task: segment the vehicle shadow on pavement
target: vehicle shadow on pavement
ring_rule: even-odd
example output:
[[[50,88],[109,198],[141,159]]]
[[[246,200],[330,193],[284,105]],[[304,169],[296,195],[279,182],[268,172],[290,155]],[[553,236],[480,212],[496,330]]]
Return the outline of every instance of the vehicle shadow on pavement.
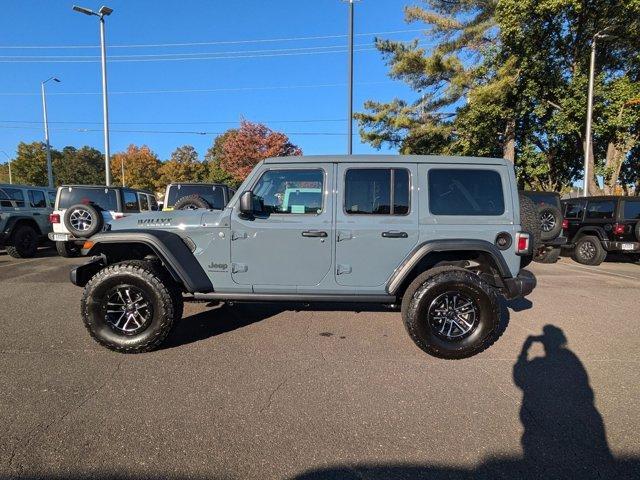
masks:
[[[381,464],[347,465],[309,471],[295,477],[295,480],[355,479],[388,480],[436,479],[519,478],[605,479],[609,478],[622,479],[640,478],[640,458],[615,459],[609,449],[603,420],[594,403],[594,396],[585,367],[577,356],[568,347],[564,332],[556,326],[546,325],[541,336],[529,336],[525,341],[513,369],[513,381],[523,393],[520,417],[524,430],[521,440],[523,457],[490,457],[476,468],[470,469],[424,464]],[[529,351],[535,342],[543,345],[545,355],[529,359]]]

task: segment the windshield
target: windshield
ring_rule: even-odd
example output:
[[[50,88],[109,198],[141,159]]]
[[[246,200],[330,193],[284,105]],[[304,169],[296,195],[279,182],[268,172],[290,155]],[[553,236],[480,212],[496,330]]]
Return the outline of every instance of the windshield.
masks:
[[[191,195],[197,195],[206,200],[213,209],[223,209],[225,205],[224,199],[223,186],[201,185],[175,185],[170,188],[165,207],[173,207],[180,198]]]
[[[116,190],[105,188],[64,187],[61,190],[58,203],[58,209],[66,209],[73,205],[78,204],[91,205],[95,207],[99,210],[108,211],[118,211],[117,200],[117,194]]]

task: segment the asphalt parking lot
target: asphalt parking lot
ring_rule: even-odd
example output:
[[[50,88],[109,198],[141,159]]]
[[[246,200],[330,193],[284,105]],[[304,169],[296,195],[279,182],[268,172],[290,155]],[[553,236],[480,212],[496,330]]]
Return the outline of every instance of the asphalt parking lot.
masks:
[[[164,350],[140,355],[119,355],[96,345],[85,331],[78,312],[81,290],[68,283],[68,268],[82,260],[58,258],[53,251],[42,251],[38,259],[16,260],[0,252],[0,478],[361,479],[464,478],[640,478],[640,312],[640,265],[608,262],[599,267],[583,267],[564,257],[557,265],[532,265],[540,284],[527,301],[512,302],[504,310],[505,332],[491,348],[475,357],[460,361],[445,361],[429,357],[416,348],[406,334],[398,312],[366,307],[356,312],[328,305],[321,311],[269,305],[224,305],[186,304],[184,316]]]

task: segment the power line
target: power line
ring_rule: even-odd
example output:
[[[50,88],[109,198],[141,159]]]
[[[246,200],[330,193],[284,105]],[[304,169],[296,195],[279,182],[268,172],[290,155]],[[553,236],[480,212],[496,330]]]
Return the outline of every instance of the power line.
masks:
[[[202,131],[192,131],[178,130],[174,131],[164,130],[141,130],[115,129],[110,129],[110,132],[123,133],[161,134],[186,134],[207,136],[208,135],[221,135],[226,132]],[[346,133],[336,132],[283,132],[288,135],[309,136],[346,136]],[[69,128],[56,128],[50,130],[57,131],[65,131],[83,133],[103,132],[102,129],[91,129],[83,128],[79,129]],[[41,130],[36,127],[28,127],[14,126],[0,125],[0,128],[23,130]]]
[[[117,48],[151,48],[174,47],[201,46],[243,44],[288,42],[295,41],[318,40],[328,39],[347,38],[346,34],[336,34],[334,35],[310,36],[263,39],[250,39],[223,41],[176,43],[138,44],[120,44],[110,45],[108,49]],[[0,45],[0,49],[88,49],[99,48],[99,45],[42,45],[38,46],[30,45],[20,46],[4,45]],[[425,29],[405,29],[403,30],[382,31],[354,34],[358,36],[390,35],[394,34],[422,32]]]
[[[108,92],[111,95],[148,94],[165,94],[188,93],[225,93],[255,91],[285,90],[294,89],[329,88],[345,87],[347,83],[327,83],[323,84],[294,85],[274,86],[233,87],[206,89],[186,89],[164,90],[115,91]],[[50,92],[47,96],[91,95],[101,95],[101,92]],[[1,92],[0,96],[39,96],[39,93],[27,92]],[[360,82],[355,84],[361,86],[387,84],[392,82],[386,81],[377,81],[375,82]]]
[[[311,51],[339,49],[344,49],[345,45],[328,45],[326,46],[303,47],[276,49],[243,50],[212,52],[171,53],[157,54],[139,54],[117,55],[110,55],[109,59],[147,58],[160,57],[168,57],[166,58],[212,55],[234,55],[239,54],[282,53],[302,51]],[[16,59],[90,59],[100,59],[99,55],[0,55],[0,59],[5,59],[9,60]],[[355,44],[355,47],[371,47],[370,43]]]
[[[349,50],[343,48],[340,50],[301,52],[261,54],[237,55],[220,55],[213,53],[209,55],[203,54],[199,57],[154,58],[132,58],[108,59],[108,63],[138,62],[179,61],[188,61],[209,60],[232,59],[265,58],[294,56],[313,55],[336,53],[344,53]],[[11,59],[0,59],[0,63],[93,63],[100,62],[100,59],[45,59],[22,59],[24,57]],[[376,47],[368,47],[353,50],[358,52],[371,51],[377,51]]]
[[[238,124],[240,120],[229,120],[227,121],[208,121],[176,122],[110,122],[110,124],[119,125],[193,125]],[[345,122],[346,118],[342,119],[301,119],[279,120],[256,120],[256,122],[265,124],[278,123],[315,123],[338,122]],[[101,125],[103,122],[95,121],[49,121],[49,124],[85,125]],[[25,124],[34,124],[41,125],[44,121],[0,120],[0,123]]]

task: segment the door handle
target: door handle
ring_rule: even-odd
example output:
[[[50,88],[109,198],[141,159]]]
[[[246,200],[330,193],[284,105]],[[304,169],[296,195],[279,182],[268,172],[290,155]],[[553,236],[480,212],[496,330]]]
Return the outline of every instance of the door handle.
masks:
[[[327,232],[323,231],[313,230],[302,231],[302,236],[305,237],[320,237],[324,238],[328,236]]]
[[[396,231],[386,231],[381,234],[383,238],[408,238],[408,234],[406,232]]]

